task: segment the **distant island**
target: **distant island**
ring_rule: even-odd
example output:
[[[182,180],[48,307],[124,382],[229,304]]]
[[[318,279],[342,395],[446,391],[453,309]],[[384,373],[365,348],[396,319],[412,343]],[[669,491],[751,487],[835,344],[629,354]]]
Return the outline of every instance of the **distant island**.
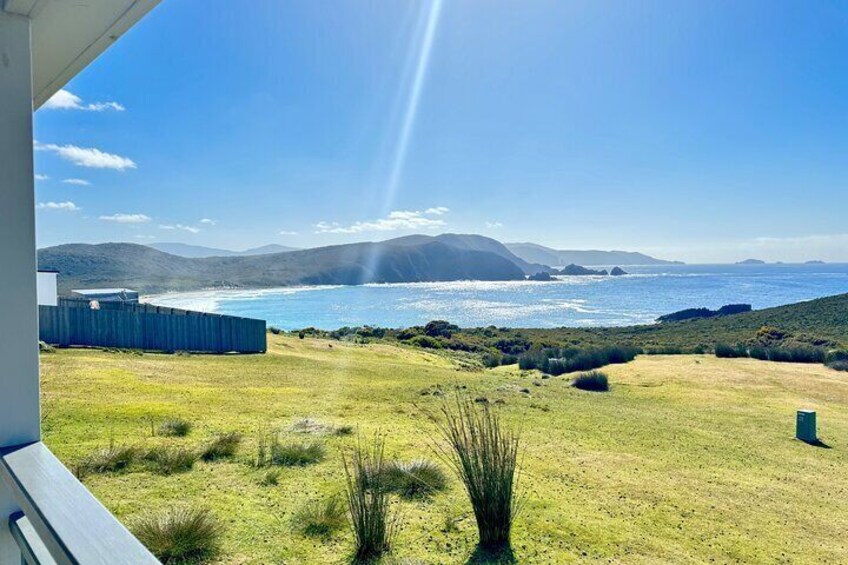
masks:
[[[670,261],[656,258],[637,252],[589,250],[558,250],[532,243],[506,243],[505,245],[512,253],[528,262],[537,263],[553,266],[563,266],[573,264],[587,266],[599,266],[620,265],[624,266],[643,265],[678,265],[683,263],[679,261]]]
[[[804,262],[806,263],[804,264],[813,265],[821,265],[826,264],[825,261],[819,260],[809,260]]]
[[[737,265],[765,265],[766,263],[765,261],[757,259],[750,258],[734,263]]]

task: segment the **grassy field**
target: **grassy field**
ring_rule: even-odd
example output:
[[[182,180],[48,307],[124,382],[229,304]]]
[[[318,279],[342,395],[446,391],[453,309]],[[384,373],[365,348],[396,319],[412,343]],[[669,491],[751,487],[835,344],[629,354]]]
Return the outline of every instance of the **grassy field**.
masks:
[[[515,558],[520,563],[567,563],[587,560],[624,563],[699,562],[844,563],[848,546],[848,375],[820,366],[695,356],[641,356],[629,364],[604,368],[612,385],[609,393],[582,392],[570,387],[566,376],[546,379],[510,366],[478,371],[417,349],[269,336],[269,354],[253,356],[160,355],[71,350],[41,355],[45,442],[69,467],[108,443],[150,446],[161,443],[195,446],[219,432],[240,431],[246,438],[235,460],[196,464],[192,471],[162,477],[145,471],[88,475],[83,482],[128,525],[146,512],[186,502],[211,508],[226,526],[220,563],[341,563],[349,560],[353,536],[346,530],[328,539],[306,537],[293,531],[292,516],[309,501],[343,490],[342,452],[355,444],[357,436],[323,436],[329,456],[317,465],[283,469],[277,486],[260,486],[263,471],[251,467],[260,430],[282,430],[284,437],[309,435],[285,431],[295,421],[306,416],[328,424],[355,426],[364,438],[378,431],[386,433],[387,455],[407,460],[432,456],[435,427],[426,416],[446,398],[421,393],[435,388],[467,387],[466,394],[505,402],[497,407],[509,423],[522,429],[523,455],[521,486],[528,500],[514,534]],[[403,521],[392,558],[409,562],[464,563],[472,560],[477,533],[460,485],[453,479],[447,491],[425,500],[395,502]],[[809,407],[818,410],[820,436],[829,448],[810,446],[794,440],[794,410]],[[151,423],[178,416],[190,420],[195,426],[186,438],[151,437]]]

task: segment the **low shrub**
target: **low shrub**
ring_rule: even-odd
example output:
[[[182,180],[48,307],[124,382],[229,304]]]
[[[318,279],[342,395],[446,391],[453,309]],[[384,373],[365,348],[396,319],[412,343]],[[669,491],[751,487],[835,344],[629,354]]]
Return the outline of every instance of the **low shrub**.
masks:
[[[347,524],[347,510],[343,500],[337,496],[333,496],[321,501],[312,501],[296,512],[292,519],[292,523],[295,530],[304,535],[312,537],[328,537]]]
[[[727,344],[720,343],[716,344],[714,349],[716,357],[723,358],[734,358],[747,357],[748,353],[747,349],[744,345],[740,344],[733,346]]]
[[[88,474],[95,473],[99,473],[116,472],[124,470],[139,458],[139,448],[131,446],[116,446],[110,443],[109,447],[101,449],[91,454],[78,463],[76,467],[76,474],[79,479]]]
[[[576,377],[573,382],[573,386],[581,390],[599,392],[604,392],[609,390],[609,384],[607,375],[599,371],[590,371]]]
[[[372,477],[384,475],[384,443],[379,437],[375,437],[373,444],[366,449],[359,442],[349,460],[347,456],[342,457],[346,481],[346,498],[355,540],[355,559],[360,562],[376,560],[389,550],[394,537],[396,518],[391,514],[389,496],[385,489],[374,487]]]
[[[143,458],[153,472],[164,475],[169,475],[187,471],[192,469],[199,457],[198,453],[185,447],[169,446],[157,446],[149,449],[144,455]]]
[[[641,350],[635,347],[623,346],[611,346],[607,347],[582,350],[571,348],[560,349],[552,348],[530,352],[519,357],[519,367],[523,370],[537,369],[544,373],[556,376],[566,373],[591,370],[611,364],[620,364],[632,361]]]
[[[284,333],[283,330],[275,326],[269,326],[268,329],[269,332],[274,335],[279,335],[283,333]]]
[[[416,336],[408,340],[408,343],[422,348],[429,349],[438,349],[442,347],[442,345],[440,341],[430,336],[426,335],[416,335]]]
[[[158,434],[162,436],[173,437],[185,437],[190,431],[193,425],[188,421],[181,418],[172,418],[164,421],[158,428]]]
[[[484,367],[491,368],[497,367],[501,365],[501,357],[493,355],[489,353],[485,353],[482,357],[482,362]]]
[[[848,371],[848,360],[835,360],[827,363],[827,367],[839,371]]]
[[[376,489],[380,488],[400,495],[407,498],[424,497],[445,489],[447,485],[447,479],[442,467],[431,461],[423,459],[407,463],[395,461],[389,463],[385,466],[382,476],[372,477]]]
[[[230,432],[218,435],[201,448],[200,454],[200,458],[207,461],[231,457],[235,454],[242,440],[242,436],[237,432]]]
[[[826,363],[830,363],[836,361],[848,361],[848,351],[844,350],[835,350],[827,353],[826,358]]]
[[[518,356],[511,354],[504,354],[501,358],[501,365],[513,365],[518,363]]]
[[[202,562],[213,558],[218,554],[223,528],[211,512],[206,509],[180,507],[171,509],[158,515],[150,514],[137,520],[131,528],[135,536],[164,564]]]
[[[442,408],[442,419],[437,423],[445,443],[438,451],[455,472],[464,486],[472,507],[477,524],[480,546],[485,550],[509,547],[513,523],[521,508],[521,500],[516,494],[519,436],[503,425],[496,413],[486,404],[478,405],[467,398],[457,396],[455,403],[446,402]]]

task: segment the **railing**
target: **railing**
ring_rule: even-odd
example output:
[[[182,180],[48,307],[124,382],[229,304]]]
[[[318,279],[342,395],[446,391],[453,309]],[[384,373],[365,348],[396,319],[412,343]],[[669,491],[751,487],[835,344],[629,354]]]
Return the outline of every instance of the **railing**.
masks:
[[[16,512],[9,517],[9,528],[21,551],[21,563],[25,565],[85,565],[158,564],[159,562],[64,466],[42,442],[0,450],[0,476],[23,512]]]

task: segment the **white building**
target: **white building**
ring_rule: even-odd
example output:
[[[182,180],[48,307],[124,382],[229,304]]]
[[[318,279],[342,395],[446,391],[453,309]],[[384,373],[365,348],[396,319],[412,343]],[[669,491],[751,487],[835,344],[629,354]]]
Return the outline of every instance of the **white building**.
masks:
[[[58,275],[58,271],[40,270],[37,273],[37,291],[38,305],[57,306],[58,302],[57,279]]]

